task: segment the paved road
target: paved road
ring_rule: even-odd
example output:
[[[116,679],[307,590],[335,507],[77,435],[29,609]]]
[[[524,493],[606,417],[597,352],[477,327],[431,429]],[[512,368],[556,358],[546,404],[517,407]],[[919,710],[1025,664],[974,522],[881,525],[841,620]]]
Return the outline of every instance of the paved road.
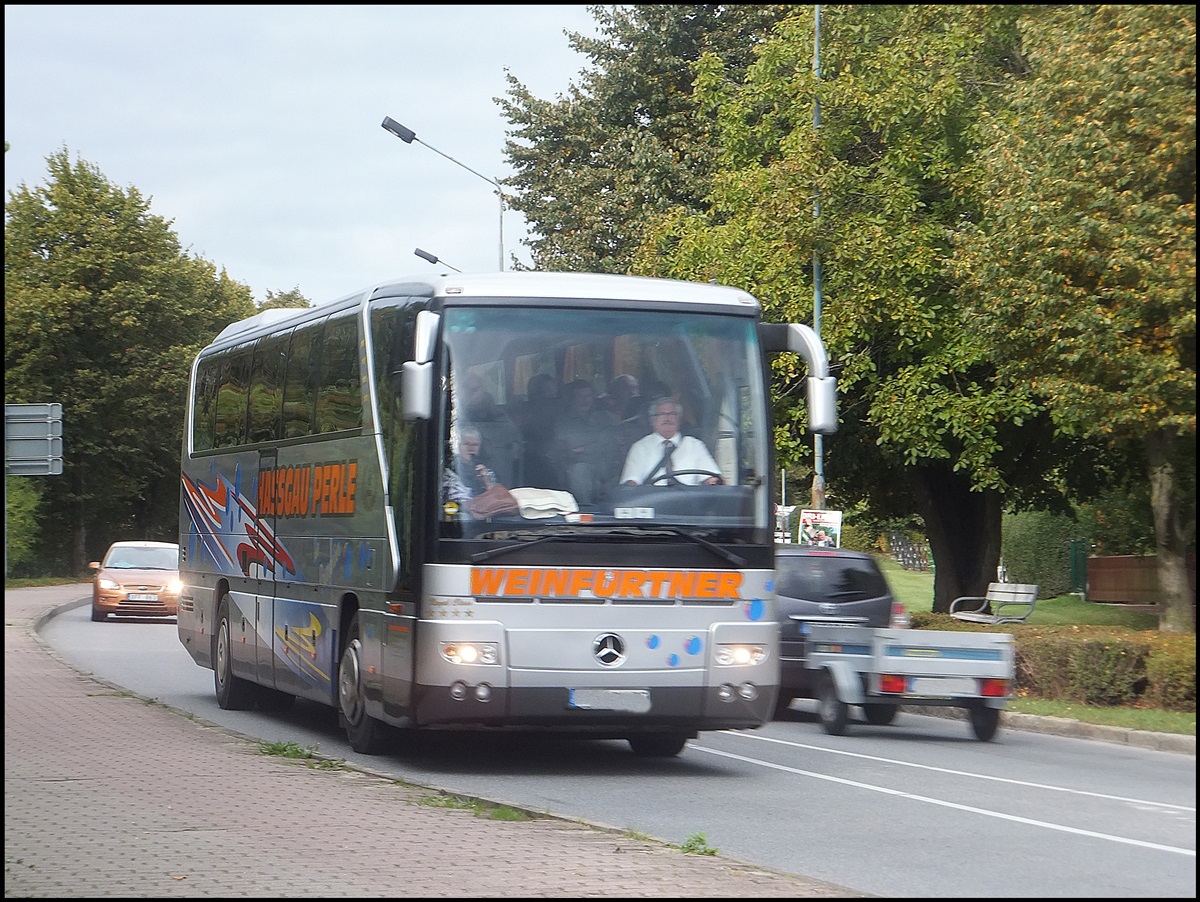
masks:
[[[513,823],[419,803],[430,791],[349,768],[323,770],[285,759],[260,755],[256,744],[187,718],[73,670],[37,638],[37,624],[59,604],[79,596],[79,586],[26,589],[5,592],[5,897],[523,897],[750,898],[847,897],[864,895],[804,877],[777,873],[723,857],[687,854],[665,844],[548,816]]]

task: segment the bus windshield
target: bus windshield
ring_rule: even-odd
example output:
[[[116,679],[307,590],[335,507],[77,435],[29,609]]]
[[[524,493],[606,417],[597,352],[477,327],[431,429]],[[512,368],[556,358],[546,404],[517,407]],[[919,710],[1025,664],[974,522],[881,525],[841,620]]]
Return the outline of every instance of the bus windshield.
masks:
[[[668,310],[554,308],[499,306],[445,307],[441,372],[444,402],[439,418],[442,490],[439,518],[442,538],[507,538],[557,532],[626,531],[673,527],[725,535],[772,527],[768,491],[770,463],[761,355],[753,316]]]

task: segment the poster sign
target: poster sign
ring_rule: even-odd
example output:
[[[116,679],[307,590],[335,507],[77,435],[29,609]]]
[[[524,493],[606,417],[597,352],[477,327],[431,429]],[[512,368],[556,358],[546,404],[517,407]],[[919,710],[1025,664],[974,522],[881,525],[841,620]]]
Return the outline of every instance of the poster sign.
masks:
[[[791,543],[790,517],[796,509],[796,506],[791,506],[775,504],[776,522],[775,541],[785,543]]]
[[[798,536],[799,544],[829,547],[840,547],[842,524],[842,511],[826,510],[811,510],[805,509],[800,511],[800,525]]]

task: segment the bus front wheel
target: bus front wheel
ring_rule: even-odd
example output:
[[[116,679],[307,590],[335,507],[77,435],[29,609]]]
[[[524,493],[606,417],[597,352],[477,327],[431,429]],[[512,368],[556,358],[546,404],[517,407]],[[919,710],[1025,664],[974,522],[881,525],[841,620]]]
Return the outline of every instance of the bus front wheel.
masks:
[[[219,706],[225,710],[247,710],[254,707],[257,694],[256,684],[235,675],[232,666],[232,652],[233,648],[228,596],[223,596],[218,609],[217,626],[213,659],[214,680],[215,690]]]
[[[354,751],[364,754],[378,754],[386,749],[388,728],[386,724],[370,716],[366,710],[366,691],[363,681],[363,646],[357,613],[352,620],[339,668],[338,687],[341,716],[349,743]]]

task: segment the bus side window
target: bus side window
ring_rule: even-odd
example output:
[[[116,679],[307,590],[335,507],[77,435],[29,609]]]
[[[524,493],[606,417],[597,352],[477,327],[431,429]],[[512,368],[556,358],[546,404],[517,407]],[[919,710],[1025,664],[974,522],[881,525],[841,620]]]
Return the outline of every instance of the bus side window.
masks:
[[[284,384],[282,420],[282,438],[287,439],[312,435],[319,362],[319,353],[322,324],[298,328],[292,335],[290,352]]]
[[[224,370],[222,381],[217,391],[215,416],[214,447],[225,447],[245,444],[246,434],[248,384],[251,362],[250,348],[246,348],[231,355]]]
[[[258,340],[255,350],[249,389],[249,411],[248,438],[251,443],[276,441],[280,435],[280,410],[288,337],[266,338]]]
[[[362,407],[362,394],[359,367],[357,321],[353,318],[347,317],[329,323],[326,328],[322,358],[321,382],[317,400],[316,431],[322,433],[361,428],[363,420]]]
[[[217,392],[222,380],[220,359],[210,357],[201,361],[197,368],[196,379],[196,387],[192,426],[192,452],[209,451],[214,447],[214,432],[215,428]]]

